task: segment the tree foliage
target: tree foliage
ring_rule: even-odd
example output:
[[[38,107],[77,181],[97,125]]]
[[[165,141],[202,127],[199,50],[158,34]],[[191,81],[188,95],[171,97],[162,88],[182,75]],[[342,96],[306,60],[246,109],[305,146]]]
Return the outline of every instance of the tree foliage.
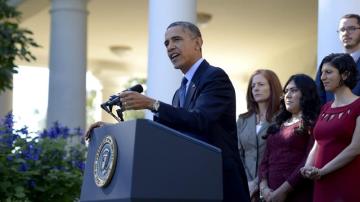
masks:
[[[21,13],[16,10],[17,9],[8,5],[6,0],[0,0],[0,93],[8,89],[12,89],[12,75],[17,72],[17,66],[15,63],[16,59],[24,60],[28,62],[32,61],[36,59],[29,50],[32,47],[39,47],[39,45],[31,38],[33,34],[30,30],[19,27],[20,17],[21,19]]]

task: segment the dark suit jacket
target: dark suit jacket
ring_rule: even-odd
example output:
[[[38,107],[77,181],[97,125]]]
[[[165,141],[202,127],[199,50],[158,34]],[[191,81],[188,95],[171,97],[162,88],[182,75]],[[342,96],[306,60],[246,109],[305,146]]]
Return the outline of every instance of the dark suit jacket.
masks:
[[[226,73],[221,69],[216,67],[210,66],[208,62],[204,60],[195,73],[188,88],[185,103],[183,108],[179,108],[179,101],[178,94],[179,90],[177,90],[174,96],[172,105],[161,103],[156,116],[154,116],[154,120],[184,133],[205,141],[213,145],[218,147],[222,150],[223,162],[224,194],[224,201],[249,201],[249,194],[245,172],[240,160],[237,146],[236,109],[236,103],[235,92],[232,84]]]
[[[321,105],[323,105],[329,101],[330,101],[334,100],[334,96],[333,93],[329,92],[326,92],[322,85],[321,84],[321,73],[322,72],[318,71],[316,77],[316,83],[318,87],[318,90],[321,102]],[[360,82],[358,81],[356,86],[352,89],[352,92],[356,95],[360,96]],[[359,58],[356,63],[357,65],[358,77],[360,77],[360,58]]]

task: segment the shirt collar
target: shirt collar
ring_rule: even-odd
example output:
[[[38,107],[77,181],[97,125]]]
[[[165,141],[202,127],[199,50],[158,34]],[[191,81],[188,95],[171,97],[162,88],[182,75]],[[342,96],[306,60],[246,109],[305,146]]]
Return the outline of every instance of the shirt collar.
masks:
[[[202,58],[201,58],[196,62],[191,66],[191,67],[186,73],[184,76],[185,76],[188,82],[187,85],[188,85],[195,73],[198,68],[204,59]]]
[[[359,59],[360,57],[360,49],[350,54],[353,58],[356,63]]]

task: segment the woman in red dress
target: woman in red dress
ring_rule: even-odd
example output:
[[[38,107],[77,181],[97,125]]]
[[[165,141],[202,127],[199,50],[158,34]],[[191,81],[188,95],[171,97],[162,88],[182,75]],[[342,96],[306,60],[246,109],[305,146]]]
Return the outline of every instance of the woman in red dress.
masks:
[[[320,109],[320,100],[318,96],[315,82],[309,76],[302,74],[292,75],[287,82],[284,89],[284,98],[281,102],[280,111],[275,120],[276,123],[269,127],[264,156],[260,166],[260,170],[259,177],[261,181],[260,186],[260,191],[266,202],[276,202],[289,201],[307,202],[312,200],[312,181],[301,177],[300,168],[304,166],[306,158],[312,146],[314,141],[311,133]]]
[[[314,193],[313,202],[358,202],[360,199],[360,155],[360,101],[359,97],[350,91],[356,85],[357,79],[357,74],[356,65],[352,57],[347,54],[331,54],[324,58],[320,66],[321,78],[322,83],[320,87],[326,90],[334,93],[335,100],[325,104],[322,108],[314,129],[314,134],[315,142],[304,167],[300,170],[304,176],[315,180]]]

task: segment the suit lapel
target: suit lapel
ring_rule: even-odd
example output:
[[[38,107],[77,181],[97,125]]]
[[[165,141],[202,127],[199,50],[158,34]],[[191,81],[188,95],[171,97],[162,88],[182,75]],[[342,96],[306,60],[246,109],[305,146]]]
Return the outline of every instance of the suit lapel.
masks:
[[[249,118],[248,121],[250,122],[248,123],[250,127],[249,128],[249,132],[247,134],[250,136],[249,139],[253,139],[253,141],[256,137],[256,115],[254,112]],[[254,140],[253,142],[255,142]]]
[[[179,89],[177,90],[176,91],[173,98],[172,102],[172,106],[177,107],[177,108],[180,107],[179,93]]]
[[[256,142],[256,136],[260,137],[260,138],[264,136],[266,134],[268,126],[271,124],[267,122],[264,122],[260,130],[258,135],[256,135],[256,115],[254,112],[251,116],[244,120],[247,122],[246,125],[247,132],[245,134],[249,135],[248,136],[248,139],[251,139],[251,142],[254,142],[254,145]]]
[[[203,60],[203,61],[198,68],[195,73],[191,80],[188,88],[187,91],[184,107],[185,108],[187,109],[191,103],[194,99],[194,96],[196,92],[198,86],[201,79],[201,77],[202,73],[206,70],[209,65],[209,63],[205,60]]]
[[[188,108],[189,105],[191,100],[192,100],[196,90],[196,87],[195,82],[194,84],[191,80],[187,91],[184,107],[187,108]]]

